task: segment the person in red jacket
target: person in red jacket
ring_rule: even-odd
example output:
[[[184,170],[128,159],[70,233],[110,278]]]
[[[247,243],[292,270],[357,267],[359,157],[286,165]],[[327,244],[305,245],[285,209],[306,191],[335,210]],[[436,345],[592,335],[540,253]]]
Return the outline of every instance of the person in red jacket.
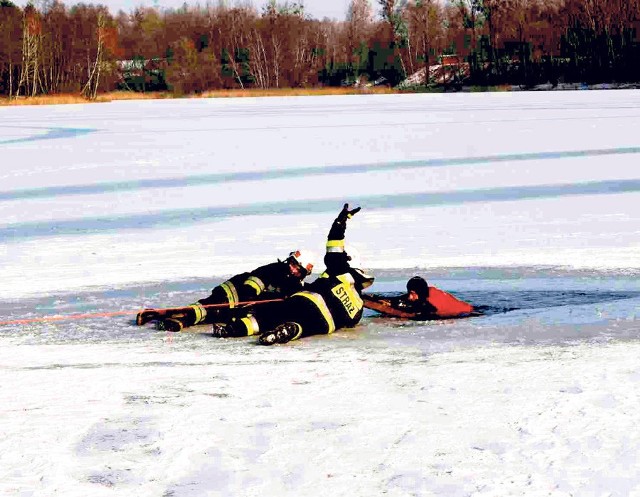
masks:
[[[423,320],[449,318],[468,316],[474,312],[473,306],[456,298],[452,295],[433,286],[429,286],[426,280],[419,276],[414,276],[407,283],[407,293],[399,297],[383,298],[373,296],[365,296],[365,307],[375,310],[387,315],[408,319]]]
[[[415,276],[407,282],[407,301],[423,314],[434,315],[440,318],[458,317],[472,313],[474,309],[473,306],[456,298],[452,295],[433,286],[429,286],[424,278],[419,276]],[[425,307],[420,310],[421,305]]]

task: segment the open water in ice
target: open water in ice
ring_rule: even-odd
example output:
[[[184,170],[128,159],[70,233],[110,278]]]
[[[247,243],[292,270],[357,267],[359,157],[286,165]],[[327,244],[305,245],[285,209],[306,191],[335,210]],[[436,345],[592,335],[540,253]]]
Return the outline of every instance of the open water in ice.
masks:
[[[466,346],[500,342],[513,344],[546,345],[640,338],[640,331],[619,326],[621,322],[636,320],[640,309],[640,284],[636,274],[567,271],[550,268],[470,269],[431,270],[429,282],[474,305],[483,315],[468,318],[418,322],[410,322],[382,317],[373,311],[366,310],[361,325],[355,329],[336,333],[335,341],[345,332],[368,340],[382,339],[406,345],[428,340],[430,349],[439,350],[448,346]],[[118,311],[132,311],[147,307],[174,307],[188,304],[209,294],[209,289],[223,280],[214,278],[192,280],[24,299],[13,302],[0,302],[0,311],[7,321],[43,316],[104,313]],[[143,328],[136,327],[134,314],[125,316],[87,318],[80,320],[9,325],[3,326],[3,337],[17,343],[38,344],[108,342],[141,342],[154,339],[159,332],[150,325]],[[404,270],[380,270],[373,291],[394,295],[402,293],[405,282],[415,273]],[[206,348],[220,345],[219,340],[209,337],[207,325],[193,328],[197,333],[170,334],[177,340],[193,341]],[[238,340],[251,343],[255,339]]]

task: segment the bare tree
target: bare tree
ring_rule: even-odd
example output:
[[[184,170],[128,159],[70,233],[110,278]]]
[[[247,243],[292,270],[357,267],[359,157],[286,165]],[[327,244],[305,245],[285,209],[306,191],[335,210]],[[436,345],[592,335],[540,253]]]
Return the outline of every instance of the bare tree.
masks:
[[[358,78],[366,60],[367,54],[367,44],[371,34],[371,25],[373,21],[373,12],[369,0],[351,0],[347,11],[346,30],[346,49],[349,62],[354,77]]]
[[[69,80],[68,69],[70,51],[69,22],[68,13],[63,3],[57,2],[52,3],[43,16],[43,22],[45,30],[43,37],[43,65],[42,78],[44,90],[51,93],[56,93],[67,89],[65,85]]]
[[[429,84],[430,53],[436,51],[437,45],[442,33],[443,20],[439,4],[434,0],[416,0],[410,7],[411,23],[410,25],[420,48],[424,69],[424,82],[425,86]]]
[[[22,69],[17,91],[17,95],[23,87],[26,95],[34,96],[39,92],[40,86],[40,79],[39,75],[41,51],[42,31],[42,26],[41,17],[39,13],[33,5],[29,4],[24,10],[23,19]]]
[[[21,26],[22,22],[22,14],[19,8],[7,1],[3,0],[0,3],[0,82],[3,78],[6,70],[6,92],[10,98],[12,98],[14,89],[14,75],[19,62],[22,57],[22,30]]]
[[[381,15],[383,19],[387,24],[390,31],[394,53],[397,54],[402,70],[402,77],[406,77],[407,73],[406,66],[403,59],[401,50],[403,43],[409,40],[406,20],[404,17],[404,11],[407,4],[407,0],[377,0],[381,7]]]
[[[236,7],[232,9],[220,8],[217,12],[218,16],[218,20],[215,24],[215,28],[221,41],[222,50],[226,50],[228,58],[228,63],[234,77],[239,87],[244,89],[244,79],[251,74],[249,60],[250,54],[249,50],[251,26],[255,23],[257,16],[256,12],[252,8],[246,7]]]
[[[82,90],[82,94],[91,99],[95,99],[97,94],[104,57],[104,49],[106,33],[106,12],[102,9],[97,12],[96,27],[96,52],[95,59],[90,70],[89,77]]]

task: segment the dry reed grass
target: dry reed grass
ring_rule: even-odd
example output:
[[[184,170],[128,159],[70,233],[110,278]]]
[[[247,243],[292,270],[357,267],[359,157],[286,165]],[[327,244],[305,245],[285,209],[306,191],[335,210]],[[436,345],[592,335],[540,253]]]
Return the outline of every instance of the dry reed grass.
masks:
[[[202,98],[225,98],[248,97],[287,96],[308,96],[331,95],[381,94],[398,93],[395,90],[385,87],[356,88],[352,87],[328,87],[324,88],[286,88],[264,89],[249,89],[219,90],[202,93]]]
[[[71,104],[87,103],[89,101],[79,94],[58,94],[54,95],[40,95],[33,97],[20,96],[12,98],[11,100],[5,97],[0,97],[0,106],[40,105]]]
[[[119,91],[100,94],[95,101],[89,100],[79,94],[40,95],[35,97],[29,97],[21,96],[10,100],[5,97],[0,97],[0,106],[29,105],[43,105],[96,103],[124,100],[187,98],[239,98],[243,97],[296,96],[345,95],[370,94],[383,94],[398,93],[398,91],[385,87],[357,88],[291,88],[269,89],[254,89],[212,90],[199,95],[191,95],[180,97],[168,92],[153,92],[143,93]]]

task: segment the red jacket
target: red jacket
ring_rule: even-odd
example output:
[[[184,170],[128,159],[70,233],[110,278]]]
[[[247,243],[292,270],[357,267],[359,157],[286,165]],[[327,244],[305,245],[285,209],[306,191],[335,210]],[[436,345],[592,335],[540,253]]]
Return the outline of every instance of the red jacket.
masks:
[[[406,296],[400,297],[386,297],[383,295],[369,294],[363,293],[364,307],[377,311],[385,315],[390,316],[407,319],[426,320],[437,318],[451,318],[465,316],[473,312],[473,306],[456,298],[452,295],[435,287],[429,286],[429,297],[426,302],[407,302]]]
[[[437,315],[444,318],[449,317],[455,317],[471,313],[474,309],[473,306],[456,298],[452,295],[433,286],[429,286],[429,293],[428,302],[437,309]]]

